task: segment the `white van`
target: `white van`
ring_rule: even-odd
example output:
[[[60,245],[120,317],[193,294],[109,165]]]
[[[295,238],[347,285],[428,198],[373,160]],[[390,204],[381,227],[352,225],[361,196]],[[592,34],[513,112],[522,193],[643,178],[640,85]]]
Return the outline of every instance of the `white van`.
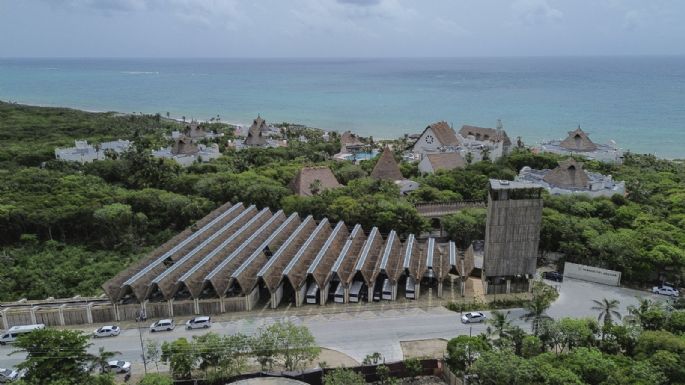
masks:
[[[315,304],[318,302],[319,290],[318,284],[316,282],[312,282],[308,288],[307,290],[306,297],[306,303],[309,304]]]
[[[382,289],[382,299],[385,300],[392,300],[392,286],[389,280],[390,279],[385,278],[383,282]]]
[[[17,337],[24,334],[37,330],[44,329],[46,325],[42,324],[33,324],[31,325],[20,325],[12,327],[0,336],[0,345],[4,345],[16,341]]]
[[[188,330],[195,329],[201,329],[201,328],[205,329],[211,327],[211,317],[207,316],[199,316],[191,319],[186,322],[186,327]]]
[[[157,321],[150,326],[150,331],[152,332],[163,331],[170,331],[174,329],[175,327],[173,320],[169,319],[165,319]]]
[[[349,291],[349,302],[360,302],[361,300],[361,291],[363,287],[364,283],[361,281],[354,281],[351,285]]]
[[[337,286],[334,295],[334,302],[337,303],[344,303],[345,299],[344,298],[344,287],[342,283],[340,281]]]
[[[412,276],[407,276],[405,288],[405,297],[409,299],[416,299],[415,290],[416,284],[415,286],[415,281]]]

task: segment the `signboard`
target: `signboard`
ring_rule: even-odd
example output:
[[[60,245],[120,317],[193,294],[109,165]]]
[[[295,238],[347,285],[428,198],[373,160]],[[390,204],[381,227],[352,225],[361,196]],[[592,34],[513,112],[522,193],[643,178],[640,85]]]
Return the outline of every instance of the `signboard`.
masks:
[[[612,270],[609,270],[591,266],[577,264],[566,262],[564,266],[564,278],[571,278],[588,281],[609,285],[616,286],[620,285],[621,272]]]

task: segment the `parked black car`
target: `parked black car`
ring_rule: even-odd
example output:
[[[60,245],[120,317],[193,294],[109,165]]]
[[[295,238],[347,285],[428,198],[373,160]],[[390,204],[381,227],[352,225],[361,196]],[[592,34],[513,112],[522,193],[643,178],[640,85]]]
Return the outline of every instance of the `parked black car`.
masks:
[[[554,271],[548,271],[542,273],[542,278],[558,282],[562,282],[563,280],[563,276],[561,273]]]

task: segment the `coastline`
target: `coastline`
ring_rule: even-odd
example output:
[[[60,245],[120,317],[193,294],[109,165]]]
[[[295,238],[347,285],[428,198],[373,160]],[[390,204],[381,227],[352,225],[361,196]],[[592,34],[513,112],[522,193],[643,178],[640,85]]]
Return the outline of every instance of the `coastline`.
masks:
[[[181,123],[183,122],[183,114],[177,115],[170,113],[169,117],[160,112],[148,112],[144,111],[134,112],[122,112],[114,110],[102,110],[79,106],[74,106],[54,105],[41,103],[21,102],[13,100],[0,100],[4,102],[27,106],[51,108],[62,108],[81,111],[91,113],[108,113],[119,114],[125,116],[137,113],[142,113],[148,115],[160,114],[161,118],[170,120]],[[637,152],[621,147],[619,142],[619,148],[625,152],[631,152],[652,155],[660,159],[681,162],[685,162],[685,153],[680,156],[671,157],[660,155],[654,152]],[[349,130],[362,136],[367,136],[365,133],[356,131],[349,128],[336,128],[312,126],[307,124],[299,123],[295,121],[291,121],[292,124],[302,124],[309,127],[316,128],[326,131],[333,131],[341,133],[347,130]],[[530,138],[522,137],[523,143],[530,143],[528,147],[535,147],[546,141],[553,140],[560,140],[564,138],[538,138],[535,140],[530,140]],[[245,127],[250,125],[250,121],[238,122],[234,120],[228,121],[221,117],[220,123],[238,127],[239,126]],[[382,141],[389,140],[395,140],[403,137],[405,133],[401,133],[397,136],[393,137],[384,137],[373,135],[374,139]],[[209,123],[209,119],[199,119],[192,117],[195,121]],[[284,120],[275,119],[270,122],[279,122]],[[408,134],[417,133],[421,133],[420,129]],[[188,115],[185,122],[189,121]],[[426,122],[427,125],[432,122]]]

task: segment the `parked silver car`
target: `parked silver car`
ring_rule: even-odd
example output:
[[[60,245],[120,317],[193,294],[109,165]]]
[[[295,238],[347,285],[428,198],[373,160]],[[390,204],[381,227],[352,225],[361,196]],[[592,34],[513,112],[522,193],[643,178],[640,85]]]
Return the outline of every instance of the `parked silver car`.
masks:
[[[150,326],[150,332],[166,331],[170,331],[174,329],[175,327],[174,321],[170,319],[164,319],[157,321]]]
[[[94,331],[93,336],[93,337],[97,338],[104,337],[110,337],[117,336],[119,335],[121,331],[119,327],[114,325],[109,325],[107,326],[103,326]]]
[[[127,361],[115,360],[111,361],[109,361],[107,366],[105,367],[106,371],[108,371],[116,373],[129,373],[131,369],[131,363]]]

